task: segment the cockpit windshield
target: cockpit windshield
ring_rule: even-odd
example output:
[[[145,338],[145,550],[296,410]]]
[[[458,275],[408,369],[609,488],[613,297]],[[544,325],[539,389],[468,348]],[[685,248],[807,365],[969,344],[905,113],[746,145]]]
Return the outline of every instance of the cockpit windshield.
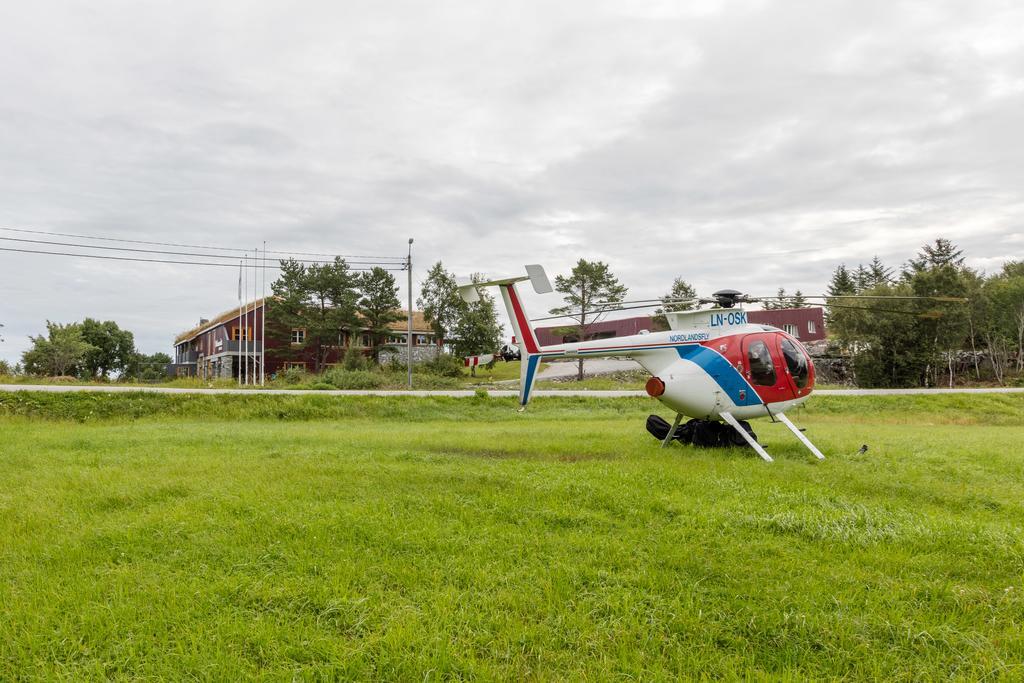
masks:
[[[807,358],[801,350],[789,339],[783,339],[781,342],[781,349],[788,369],[795,383],[798,388],[803,388],[807,385],[809,378],[809,371]]]

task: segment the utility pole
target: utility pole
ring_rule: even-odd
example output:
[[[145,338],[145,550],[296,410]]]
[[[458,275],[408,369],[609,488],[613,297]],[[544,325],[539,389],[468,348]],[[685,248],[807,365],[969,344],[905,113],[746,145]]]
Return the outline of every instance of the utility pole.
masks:
[[[407,363],[408,385],[410,391],[413,387],[412,370],[413,327],[412,292],[412,272],[411,249],[414,239],[409,237],[408,244],[408,253],[406,266],[407,272],[408,295],[407,326]]]

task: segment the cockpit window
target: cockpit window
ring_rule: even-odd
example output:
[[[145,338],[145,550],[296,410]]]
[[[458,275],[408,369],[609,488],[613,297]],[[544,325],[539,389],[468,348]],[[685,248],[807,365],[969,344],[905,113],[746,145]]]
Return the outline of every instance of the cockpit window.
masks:
[[[798,388],[803,388],[807,385],[809,378],[808,362],[806,357],[796,346],[793,342],[788,339],[783,339],[781,343],[781,349],[788,369],[795,383]]]
[[[764,386],[773,386],[776,382],[776,375],[770,353],[766,344],[762,341],[758,340],[751,343],[748,349],[748,356],[750,368],[751,378],[754,384]]]

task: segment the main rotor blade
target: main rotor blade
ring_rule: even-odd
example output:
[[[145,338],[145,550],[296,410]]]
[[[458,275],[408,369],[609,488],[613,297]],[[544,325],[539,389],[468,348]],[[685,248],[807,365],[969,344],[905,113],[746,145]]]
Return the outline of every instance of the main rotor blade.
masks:
[[[941,311],[937,311],[922,313],[914,311],[910,311],[894,309],[882,309],[878,308],[825,303],[821,306],[832,308],[840,308],[852,310],[862,310],[870,312],[879,312],[909,315],[922,318],[933,318],[942,317],[943,313]]]
[[[653,302],[657,305],[661,303],[674,303],[681,302],[698,301],[699,297],[676,298],[664,297],[658,297],[660,298],[641,299],[617,301],[607,301],[591,302],[595,306],[602,306],[606,304],[611,304],[615,305],[624,304],[635,304]]]
[[[530,318],[531,322],[551,320],[565,318],[573,318],[584,315],[600,314],[625,310],[630,310],[650,308],[662,305],[659,303],[651,303],[651,304],[608,308],[592,309],[585,311],[575,311],[562,314],[535,318]]]
[[[951,303],[968,303],[968,299],[960,297],[936,296],[893,295],[804,295],[801,294],[799,298],[808,299],[881,299],[904,300],[927,300]],[[780,296],[760,296],[755,298],[762,299],[789,301],[799,297],[794,295]]]

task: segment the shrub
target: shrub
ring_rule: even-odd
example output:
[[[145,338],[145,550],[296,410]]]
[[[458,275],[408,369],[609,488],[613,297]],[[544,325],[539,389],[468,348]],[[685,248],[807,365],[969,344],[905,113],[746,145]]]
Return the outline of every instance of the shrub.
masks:
[[[329,384],[333,388],[350,390],[373,389],[383,388],[388,384],[387,377],[383,373],[366,370],[349,370],[342,368],[333,368],[322,376],[322,382]]]
[[[360,349],[350,345],[346,351],[342,363],[344,369],[350,371],[365,371],[370,369],[374,365],[372,359],[364,355]]]
[[[285,370],[277,374],[276,381],[285,384],[293,385],[306,383],[310,380],[311,375],[301,368],[293,367]]]
[[[316,381],[307,388],[314,390],[334,390],[336,387],[328,382],[320,381]]]
[[[428,373],[443,377],[461,377],[463,373],[464,361],[456,356],[449,354],[441,354],[428,361],[418,364],[419,368]]]

